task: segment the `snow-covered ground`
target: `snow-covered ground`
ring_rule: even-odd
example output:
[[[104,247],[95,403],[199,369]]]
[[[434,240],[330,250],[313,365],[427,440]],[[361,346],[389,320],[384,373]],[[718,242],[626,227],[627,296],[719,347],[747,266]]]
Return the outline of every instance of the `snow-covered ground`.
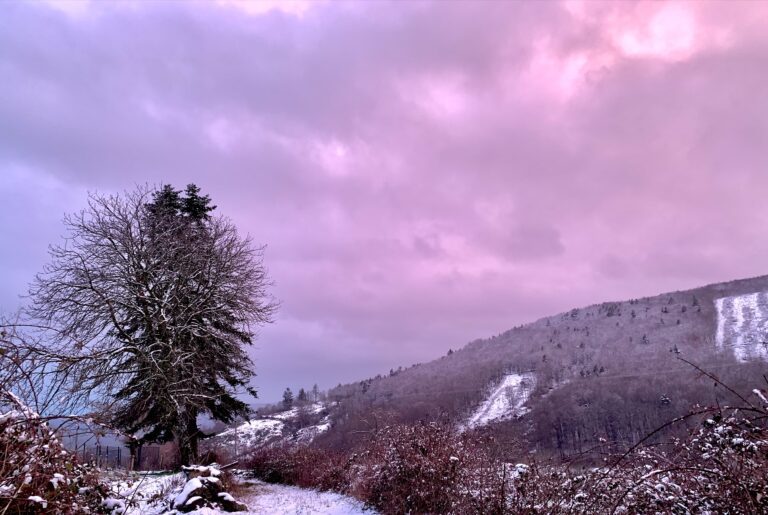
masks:
[[[251,493],[241,496],[240,500],[249,506],[249,513],[284,515],[350,515],[365,514],[370,515],[376,512],[365,510],[362,502],[352,498],[331,492],[320,492],[313,490],[281,485],[269,484],[258,481],[248,481]]]
[[[736,359],[742,362],[754,359],[768,360],[768,344],[764,343],[768,338],[768,293],[764,292],[720,298],[715,300],[717,315],[716,344],[719,350],[732,349]]]
[[[487,397],[470,417],[467,422],[466,427],[471,428],[479,427],[494,422],[517,417],[525,414],[528,410],[525,405],[535,385],[536,379],[534,373],[509,373],[502,380],[490,393]]]
[[[281,485],[269,484],[255,480],[244,480],[236,496],[238,501],[248,505],[248,511],[239,513],[282,515],[356,515],[360,514],[375,515],[374,511],[364,509],[363,503],[350,497],[334,493]],[[171,475],[160,475],[132,476],[131,480],[113,482],[113,491],[121,500],[114,499],[105,504],[114,514],[135,515],[157,515],[168,509],[170,500],[179,497],[185,484],[184,475],[180,473]],[[218,515],[226,512],[211,508],[201,508],[190,513],[200,515]],[[134,506],[126,508],[127,500],[132,498]]]
[[[321,413],[327,407],[322,403],[318,402],[301,407],[294,407],[288,410],[271,415],[270,418],[281,420],[288,420],[296,418],[299,416],[301,410],[305,410],[308,414],[315,415]]]

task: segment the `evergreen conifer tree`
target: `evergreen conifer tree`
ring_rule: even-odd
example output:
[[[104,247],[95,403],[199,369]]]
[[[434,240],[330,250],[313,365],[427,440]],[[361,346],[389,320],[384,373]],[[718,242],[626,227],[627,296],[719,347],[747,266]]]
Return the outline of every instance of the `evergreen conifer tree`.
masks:
[[[282,401],[283,405],[286,410],[291,408],[293,404],[293,394],[290,388],[286,388],[283,394],[283,398]]]

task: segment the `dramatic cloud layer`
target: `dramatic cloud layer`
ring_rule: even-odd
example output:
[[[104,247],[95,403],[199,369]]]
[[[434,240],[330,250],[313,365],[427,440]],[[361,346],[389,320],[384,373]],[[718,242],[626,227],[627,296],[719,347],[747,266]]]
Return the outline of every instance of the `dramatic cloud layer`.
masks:
[[[264,398],[274,400],[285,386],[326,386],[432,358],[469,341],[551,313],[594,302],[640,296],[766,272],[768,120],[768,10],[760,3],[403,2],[203,2],[55,3],[5,3],[0,18],[0,259],[0,309],[15,310],[26,284],[46,260],[45,247],[62,233],[61,215],[84,205],[87,191],[119,191],[141,183],[199,184],[240,228],[268,246],[266,257],[282,307],[276,324],[264,329],[254,352]]]

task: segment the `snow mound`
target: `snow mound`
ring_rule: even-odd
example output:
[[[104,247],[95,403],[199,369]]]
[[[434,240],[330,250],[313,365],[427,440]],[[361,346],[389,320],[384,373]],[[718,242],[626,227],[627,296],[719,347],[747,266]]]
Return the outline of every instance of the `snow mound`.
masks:
[[[187,482],[182,490],[175,498],[173,504],[175,506],[181,506],[187,503],[190,498],[190,494],[204,487],[201,479],[197,478],[192,478]]]
[[[486,425],[490,423],[518,417],[524,415],[528,410],[525,405],[536,383],[536,379],[534,373],[509,373],[502,380],[490,393],[487,399],[483,401],[467,421],[466,428],[474,428]]]
[[[714,301],[717,314],[716,345],[719,350],[732,349],[734,355],[738,361],[743,362],[755,359],[768,360],[768,343],[766,342],[768,334],[768,292],[760,292],[743,295],[719,298]]]

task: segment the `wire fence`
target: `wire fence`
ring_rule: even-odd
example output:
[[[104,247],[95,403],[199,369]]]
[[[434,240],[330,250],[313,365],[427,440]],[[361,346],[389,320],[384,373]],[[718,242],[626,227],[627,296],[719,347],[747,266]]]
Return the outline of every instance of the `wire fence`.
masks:
[[[175,467],[177,463],[175,454],[160,446],[144,446],[137,448],[135,458],[132,458],[128,447],[116,445],[82,444],[75,451],[80,461],[84,463],[90,463],[102,468],[110,468],[143,471],[158,470],[164,470]]]

